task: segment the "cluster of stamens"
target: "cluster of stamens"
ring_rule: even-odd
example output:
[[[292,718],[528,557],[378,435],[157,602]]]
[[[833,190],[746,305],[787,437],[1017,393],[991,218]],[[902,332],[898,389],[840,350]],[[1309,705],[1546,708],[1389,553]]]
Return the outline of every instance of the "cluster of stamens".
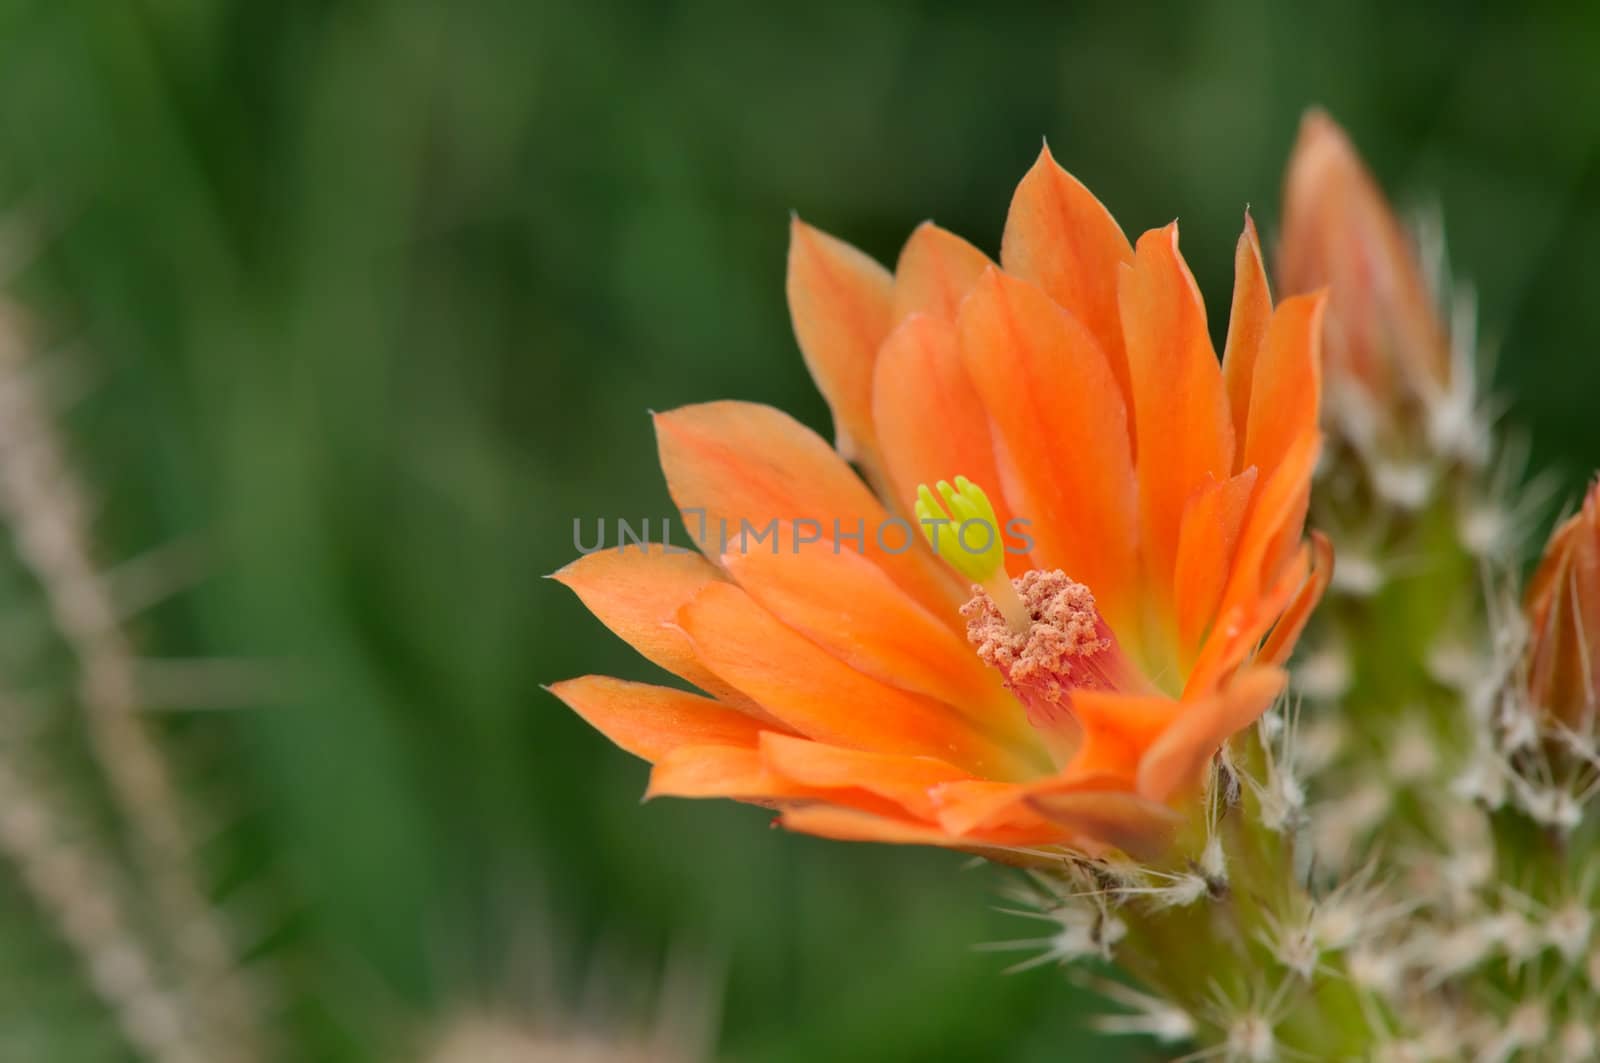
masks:
[[[1097,659],[1112,649],[1115,640],[1096,610],[1094,596],[1087,586],[1070,579],[1064,572],[1031,570],[1012,582],[1032,621],[1027,631],[1015,631],[991,596],[981,587],[974,586],[974,596],[960,611],[967,620],[967,637],[983,662],[997,669],[1032,711],[1034,706],[1065,706],[1073,688],[1108,689],[1113,682],[1097,665]]]
[[[1076,690],[1112,690],[1139,686],[1137,676],[1119,649],[1114,635],[1098,612],[1092,590],[1060,571],[1029,570],[1014,580],[1008,576],[999,546],[980,554],[969,553],[937,535],[931,526],[955,520],[986,523],[995,534],[988,541],[997,544],[998,518],[984,491],[965,477],[956,477],[953,484],[940,480],[936,489],[920,486],[916,510],[935,552],[955,569],[973,581],[973,596],[960,610],[967,621],[966,636],[982,661],[1000,673],[1007,687],[1024,703],[1031,724],[1071,746],[1075,732],[1070,695]]]

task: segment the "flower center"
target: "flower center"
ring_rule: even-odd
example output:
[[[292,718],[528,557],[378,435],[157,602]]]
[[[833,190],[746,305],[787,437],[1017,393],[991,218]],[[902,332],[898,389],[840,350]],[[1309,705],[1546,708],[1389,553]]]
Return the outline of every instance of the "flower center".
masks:
[[[967,636],[981,660],[1001,673],[1007,688],[1023,703],[1028,719],[1055,761],[1063,764],[1078,747],[1082,731],[1072,709],[1071,694],[1076,690],[1147,692],[1150,684],[1120,648],[1115,635],[1097,610],[1092,591],[1060,571],[1031,570],[1012,580],[1005,570],[995,511],[983,489],[960,475],[951,483],[939,480],[935,490],[920,484],[914,510],[935,553],[972,582],[973,597],[960,609],[967,622]],[[987,534],[975,539],[985,548],[972,548],[961,533],[974,528]]]
[[[1119,647],[1115,635],[1097,611],[1091,589],[1069,578],[1064,572],[1031,570],[1009,583],[1030,619],[1025,631],[1016,629],[987,589],[975,588],[975,596],[960,610],[967,619],[967,637],[983,661],[1000,672],[1007,686],[1023,704],[1031,724],[1045,737],[1054,755],[1066,752],[1077,743],[1078,727],[1070,709],[1073,690],[1138,690],[1145,687],[1139,672]]]

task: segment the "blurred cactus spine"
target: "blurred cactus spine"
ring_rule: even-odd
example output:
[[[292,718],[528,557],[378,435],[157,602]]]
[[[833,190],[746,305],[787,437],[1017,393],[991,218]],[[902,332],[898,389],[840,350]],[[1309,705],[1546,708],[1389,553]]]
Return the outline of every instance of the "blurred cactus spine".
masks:
[[[15,306],[0,305],[0,510],[22,577],[34,587],[36,600],[10,603],[12,613],[38,614],[56,646],[8,656],[0,714],[0,850],[39,913],[73,954],[83,979],[108,1012],[123,1041],[139,1058],[164,1063],[251,1063],[269,1056],[258,974],[244,970],[232,927],[216,900],[187,805],[161,742],[142,715],[147,707],[139,683],[139,660],[123,625],[126,613],[94,556],[88,533],[89,501],[55,426],[53,404],[38,382],[47,365],[32,356],[27,327]],[[65,689],[51,700],[49,718],[17,688],[22,676],[47,669],[55,660],[67,661],[68,679],[51,667],[42,682]],[[63,755],[88,772],[63,769]]]

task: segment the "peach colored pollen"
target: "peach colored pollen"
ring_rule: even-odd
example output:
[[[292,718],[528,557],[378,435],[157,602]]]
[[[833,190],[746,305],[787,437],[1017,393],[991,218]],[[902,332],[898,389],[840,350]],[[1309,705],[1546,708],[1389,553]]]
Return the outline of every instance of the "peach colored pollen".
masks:
[[[1069,578],[1064,572],[1031,570],[1012,581],[1033,621],[1027,633],[1014,632],[991,597],[981,587],[973,586],[974,596],[960,610],[967,619],[967,637],[982,661],[1001,672],[1006,684],[1026,706],[1030,721],[1038,728],[1063,723],[1070,715],[1070,695],[1074,689],[1115,690],[1125,666],[1114,637],[1096,609],[1094,596],[1088,587]]]

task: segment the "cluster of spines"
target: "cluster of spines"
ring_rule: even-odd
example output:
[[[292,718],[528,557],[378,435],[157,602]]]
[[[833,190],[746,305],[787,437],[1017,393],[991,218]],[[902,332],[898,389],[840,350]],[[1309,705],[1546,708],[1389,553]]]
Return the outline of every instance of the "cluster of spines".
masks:
[[[1025,964],[1116,959],[1144,984],[1093,981],[1119,1010],[1099,1021],[1100,1030],[1203,1045],[1188,1058],[1258,1063],[1324,1056],[1299,1041],[1327,1000],[1296,987],[1337,984],[1355,1011],[1330,1018],[1362,1027],[1354,1058],[1410,1063],[1469,1059],[1484,1063],[1541,1060],[1564,1063],[1600,1058],[1600,938],[1593,913],[1600,902],[1600,734],[1575,731],[1529,700],[1520,671],[1526,639],[1515,575],[1552,487],[1547,479],[1524,486],[1526,446],[1491,446],[1494,412],[1479,399],[1471,294],[1448,295],[1440,244],[1423,244],[1452,328],[1450,383],[1419,381],[1388,410],[1354,386],[1329,388],[1330,443],[1313,501],[1312,522],[1334,536],[1338,562],[1328,604],[1297,657],[1292,697],[1218,765],[1196,861],[1180,869],[1074,862],[1033,893],[1033,912],[1054,921],[1059,931],[1027,942],[1040,953]],[[1191,936],[1229,926],[1222,942],[1191,939],[1191,947],[1207,949],[1213,973],[1203,985],[1173,985],[1140,970],[1148,929],[1207,905],[1207,918],[1184,923]],[[1250,850],[1265,838],[1280,840],[1278,869],[1292,865],[1295,881],[1276,891],[1248,881]],[[1404,611],[1423,652],[1403,653],[1372,634],[1370,616],[1379,609]]]
[[[1470,298],[1446,307],[1453,340],[1450,383],[1389,399],[1415,414],[1418,430],[1381,433],[1335,399],[1331,453],[1313,510],[1314,520],[1331,529],[1344,575],[1311,635],[1295,684],[1317,722],[1311,836],[1321,878],[1347,881],[1381,860],[1393,896],[1404,898],[1404,917],[1385,920],[1349,968],[1392,1017],[1377,1054],[1383,1059],[1570,1060],[1593,1058],[1597,995],[1592,919],[1596,853],[1578,834],[1593,831],[1588,807],[1597,783],[1594,737],[1567,734],[1526,697],[1519,672],[1527,634],[1516,595],[1516,570],[1551,488],[1547,480],[1520,489],[1527,448],[1491,445],[1493,414],[1474,392],[1482,367],[1474,349]],[[1401,613],[1421,640],[1400,651],[1373,636],[1369,621],[1378,609]]]
[[[1306,780],[1300,766],[1298,713],[1286,703],[1264,717],[1248,741],[1216,765],[1193,837],[1193,858],[1178,866],[1159,867],[1116,859],[1067,859],[1057,868],[1034,872],[1011,893],[1007,911],[1049,923],[1052,932],[987,947],[1029,951],[1013,971],[1051,963],[1114,962],[1140,981],[1138,987],[1100,977],[1085,979],[1117,1008],[1094,1022],[1105,1033],[1149,1036],[1171,1046],[1194,1042],[1203,1046],[1184,1058],[1263,1063],[1270,1060],[1307,1058],[1326,1021],[1343,1022],[1338,1036],[1377,1043],[1394,1032],[1382,1000],[1363,976],[1387,933],[1409,912],[1370,868],[1335,885],[1304,871],[1289,879],[1271,880],[1286,864],[1294,866],[1307,823]],[[1334,1001],[1337,1016],[1303,1014],[1313,1000]],[[1173,948],[1194,960],[1180,962]]]

